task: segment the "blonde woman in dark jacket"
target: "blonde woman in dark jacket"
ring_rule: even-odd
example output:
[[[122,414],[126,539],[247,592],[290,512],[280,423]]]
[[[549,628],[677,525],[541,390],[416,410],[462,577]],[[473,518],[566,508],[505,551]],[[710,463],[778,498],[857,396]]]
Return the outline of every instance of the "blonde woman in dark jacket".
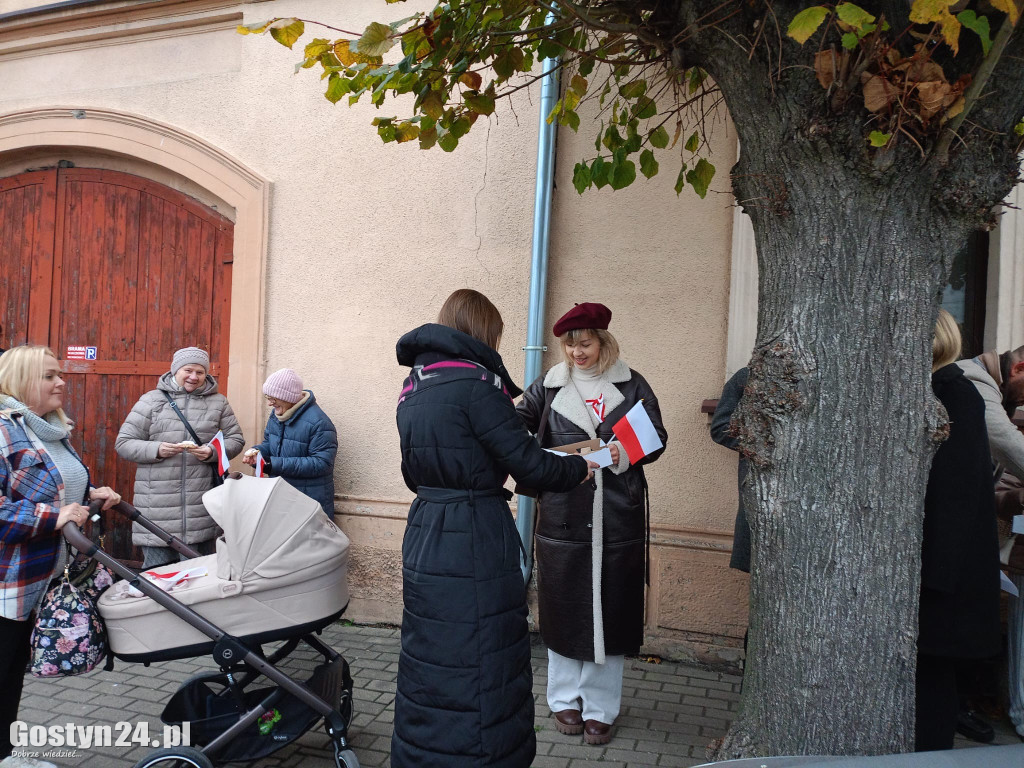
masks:
[[[161,377],[156,388],[144,394],[136,404],[121,427],[115,445],[117,453],[123,458],[138,464],[134,489],[134,505],[146,516],[202,554],[212,554],[218,527],[203,506],[202,495],[214,485],[213,470],[218,459],[208,442],[222,430],[229,459],[239,454],[244,446],[242,431],[226,397],[218,392],[217,381],[208,373],[210,362],[207,353],[195,346],[175,351],[170,371]],[[155,536],[135,525],[132,542],[141,547],[144,555],[143,567],[148,569],[174,561],[176,554]],[[197,446],[172,406],[172,400],[203,443]]]
[[[528,430],[536,434],[545,420],[541,447],[549,448],[600,437],[610,444],[613,465],[595,473],[594,481],[564,492],[541,492],[535,542],[541,634],[548,648],[548,703],[559,731],[571,735],[583,733],[585,744],[603,744],[611,740],[611,728],[620,710],[624,655],[639,653],[643,638],[646,538],[644,465],[657,459],[665,448],[647,454],[635,466],[615,438],[611,428],[640,400],[663,444],[667,441],[657,399],[646,380],[619,358],[618,344],[608,330],[612,312],[602,304],[580,303],[556,322],[554,328],[566,357],[528,388],[517,408]]]

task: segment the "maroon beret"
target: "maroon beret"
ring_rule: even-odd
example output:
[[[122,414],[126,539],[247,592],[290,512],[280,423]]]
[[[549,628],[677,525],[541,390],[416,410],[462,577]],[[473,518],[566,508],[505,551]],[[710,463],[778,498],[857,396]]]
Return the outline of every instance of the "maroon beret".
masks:
[[[568,331],[579,329],[596,329],[607,330],[612,316],[611,310],[603,304],[597,303],[586,302],[577,304],[560,318],[553,326],[553,332],[556,337],[560,337]]]

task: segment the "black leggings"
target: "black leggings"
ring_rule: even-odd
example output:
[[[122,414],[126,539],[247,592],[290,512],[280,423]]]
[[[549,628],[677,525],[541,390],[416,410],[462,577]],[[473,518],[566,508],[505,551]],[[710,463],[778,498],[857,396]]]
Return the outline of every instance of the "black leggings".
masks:
[[[29,641],[33,624],[29,620],[18,621],[0,617],[0,696],[0,760],[12,754],[12,744],[10,740],[10,726],[17,718],[26,667],[30,656],[30,648]]]

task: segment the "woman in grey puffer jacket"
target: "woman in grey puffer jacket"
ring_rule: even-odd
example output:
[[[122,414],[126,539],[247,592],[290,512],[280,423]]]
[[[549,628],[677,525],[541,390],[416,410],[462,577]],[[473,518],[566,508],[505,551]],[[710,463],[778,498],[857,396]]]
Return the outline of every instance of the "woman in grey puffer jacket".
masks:
[[[211,466],[216,467],[217,457],[208,443],[219,430],[223,432],[228,457],[233,458],[244,448],[244,438],[237,420],[225,396],[219,393],[216,380],[207,373],[210,363],[206,352],[193,346],[176,351],[169,372],[161,376],[156,389],[145,393],[136,404],[120,429],[115,446],[119,456],[138,464],[134,489],[134,505],[146,516],[202,554],[212,554],[218,527],[203,506],[202,495],[214,485]],[[141,547],[144,555],[143,567],[147,569],[175,561],[175,553],[155,536],[136,525],[133,530],[133,543]],[[204,444],[196,446],[181,446],[186,442],[194,442],[168,399],[168,394]]]

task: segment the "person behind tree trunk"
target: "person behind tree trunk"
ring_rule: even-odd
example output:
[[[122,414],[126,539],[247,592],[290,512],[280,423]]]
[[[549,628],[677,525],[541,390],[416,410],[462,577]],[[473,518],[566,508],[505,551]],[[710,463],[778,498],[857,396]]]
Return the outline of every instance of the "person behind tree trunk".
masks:
[[[1024,405],[1024,346],[999,354],[991,350],[969,360],[961,360],[958,364],[981,395],[985,404],[985,420],[992,459],[996,464],[994,476],[998,479],[1006,472],[1024,482],[1024,437],[1011,420],[1018,406]],[[1008,631],[1008,682],[1010,701],[1009,717],[1018,735],[1024,738],[1024,600],[1016,598],[1009,600]],[[1024,596],[1024,573],[1011,572],[1010,578]]]
[[[201,554],[213,554],[218,528],[203,506],[202,495],[214,485],[212,469],[217,467],[217,455],[208,443],[219,431],[223,432],[227,454],[231,459],[243,449],[244,440],[240,426],[225,396],[219,393],[217,382],[208,372],[210,366],[209,355],[202,349],[190,347],[175,351],[169,372],[162,375],[155,389],[143,394],[120,428],[115,444],[118,456],[137,463],[133,502],[139,511]],[[144,556],[143,568],[148,569],[182,559],[157,537],[136,524],[133,529],[133,543],[141,547]],[[172,400],[202,442],[197,446],[172,405]]]
[[[120,502],[120,496],[108,487],[90,488],[88,473],[68,439],[72,426],[62,408],[65,386],[55,354],[44,346],[21,346],[7,350],[0,360],[0,768],[53,768],[52,764],[26,757],[12,756],[11,725],[16,720],[26,667],[30,654],[31,616],[44,597],[49,582],[63,570],[68,553],[60,530],[68,523],[83,525],[89,513],[83,504],[102,498],[106,510]]]
[[[712,439],[719,444],[734,451],[739,451],[739,439],[731,434],[731,418],[743,395],[749,376],[749,369],[743,366],[730,378],[724,387],[711,421],[710,432]],[[741,457],[738,462],[737,479],[739,498],[734,527],[734,536],[730,567],[749,574],[751,567],[751,535],[743,499],[743,486],[748,470],[747,460]]]
[[[608,329],[612,312],[604,305],[590,302],[577,305],[556,322],[553,328],[566,358],[528,388],[517,408],[528,430],[537,434],[547,410],[541,446],[552,447],[599,437],[609,443],[614,465],[596,473],[594,482],[566,491],[544,491],[538,496],[539,514],[535,539],[540,628],[549,653],[547,699],[558,731],[571,735],[583,733],[585,744],[604,744],[611,740],[611,728],[620,711],[624,655],[638,653],[643,640],[645,572],[648,532],[645,523],[646,482],[643,467],[661,456],[664,446],[633,465],[611,429],[640,400],[664,445],[667,440],[657,399],[646,380],[619,358],[618,344]]]
[[[590,463],[579,456],[559,457],[543,451],[522,426],[511,399],[522,392],[511,380],[497,351],[502,329],[500,313],[483,294],[464,288],[453,293],[443,305],[436,324],[426,324],[404,335],[396,346],[398,364],[412,368],[398,400],[397,419],[405,484],[418,495],[410,508],[402,550],[404,605],[391,757],[391,768],[530,768],[536,751],[530,648],[525,587],[519,563],[521,544],[507,503],[511,496],[503,487],[508,476],[531,487],[565,491],[590,478]]]
[[[336,429],[331,420],[318,405],[312,391],[303,389],[301,378],[292,369],[284,368],[270,375],[263,386],[263,392],[272,411],[265,429],[263,441],[246,451],[243,462],[255,467],[257,453],[262,454],[265,462],[264,468],[269,477],[279,476],[294,487],[319,502],[325,513],[334,520],[334,468],[338,445]]]
[[[999,594],[1000,585],[994,490],[984,400],[956,363],[962,344],[956,322],[949,313],[941,309],[934,334],[932,388],[949,416],[949,435],[937,450],[931,466],[925,498],[917,663],[915,749],[920,752],[953,748],[959,707],[957,691],[957,665],[959,659],[983,659],[1000,652]]]

